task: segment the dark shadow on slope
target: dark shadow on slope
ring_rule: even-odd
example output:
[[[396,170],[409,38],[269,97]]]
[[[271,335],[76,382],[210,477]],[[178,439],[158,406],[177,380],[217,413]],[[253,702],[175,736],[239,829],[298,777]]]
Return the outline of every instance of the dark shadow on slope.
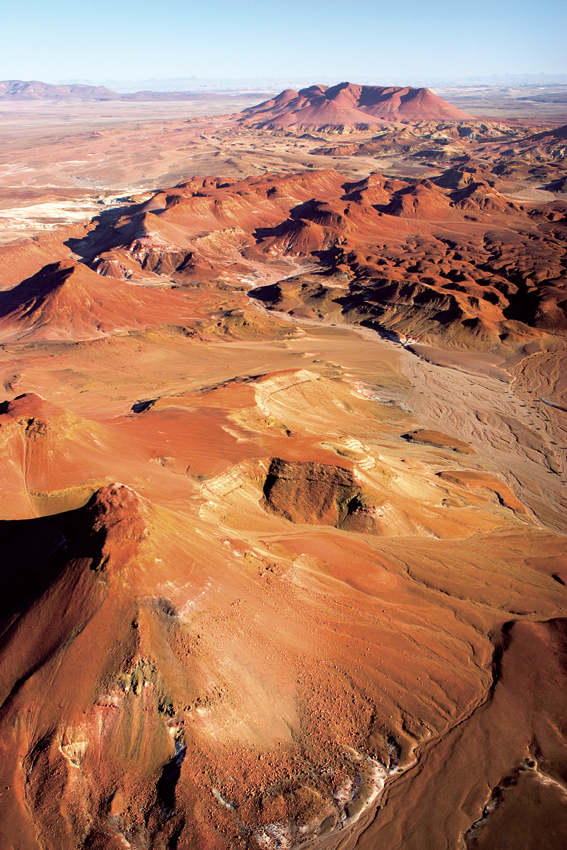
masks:
[[[3,318],[21,307],[29,307],[30,311],[39,308],[51,294],[61,287],[73,272],[73,266],[63,267],[59,261],[45,266],[38,272],[31,277],[26,279],[11,289],[0,293],[0,318]]]
[[[103,211],[100,215],[93,219],[97,226],[83,238],[71,238],[64,243],[83,263],[90,265],[99,254],[121,245],[130,243],[135,237],[143,217],[142,204],[117,207]],[[116,225],[123,216],[127,219],[121,227]]]
[[[164,766],[156,787],[158,798],[166,815],[170,815],[174,811],[176,787],[180,776],[182,764],[186,754],[186,747],[180,742],[176,742],[176,753]]]
[[[106,532],[104,528],[94,531],[93,526],[93,515],[89,509],[92,499],[86,507],[56,515],[23,520],[0,521],[0,551],[2,555],[2,568],[0,574],[0,634],[4,633],[0,641],[1,647],[6,629],[14,617],[29,609],[53,584],[70,563],[84,562],[94,570],[100,565]]]

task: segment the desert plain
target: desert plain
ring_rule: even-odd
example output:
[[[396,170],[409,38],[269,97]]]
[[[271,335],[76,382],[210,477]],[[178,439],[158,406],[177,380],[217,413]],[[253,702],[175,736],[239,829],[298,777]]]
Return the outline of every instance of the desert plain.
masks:
[[[567,104],[564,87],[465,90],[383,89],[345,84],[296,91],[199,95],[192,100],[0,99],[0,481],[0,846],[22,850],[150,848],[188,850],[332,850],[511,850],[567,847],[567,499],[566,486],[567,374]]]

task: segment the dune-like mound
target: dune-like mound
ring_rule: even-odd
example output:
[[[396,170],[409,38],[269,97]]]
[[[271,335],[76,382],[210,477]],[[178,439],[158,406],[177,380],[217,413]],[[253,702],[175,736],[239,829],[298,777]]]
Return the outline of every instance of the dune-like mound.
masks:
[[[428,445],[451,450],[457,452],[468,454],[474,454],[474,451],[469,444],[438,431],[422,429],[402,435],[404,439],[408,440],[409,442]]]
[[[195,318],[195,307],[179,292],[157,292],[151,289],[110,279],[99,275],[84,264],[67,260],[47,265],[34,275],[10,290],[0,293],[0,338],[1,342],[43,340],[82,340],[147,328],[165,322],[189,322]]]
[[[451,218],[451,201],[444,193],[428,180],[424,180],[395,194],[390,204],[384,207],[383,211],[389,214],[406,218],[410,218],[430,220],[441,220]]]
[[[344,82],[332,87],[315,85],[299,91],[285,90],[276,97],[243,111],[241,122],[255,126],[273,129],[292,127],[297,128],[319,128],[345,126],[361,126],[385,122],[445,120],[450,121],[462,121],[471,120],[471,116],[445,102],[426,88],[366,86]]]
[[[84,502],[85,492],[80,486],[86,478],[92,480],[92,467],[86,469],[77,455],[83,453],[84,447],[94,443],[94,437],[100,437],[100,429],[50,402],[35,393],[26,393],[0,404],[0,457],[2,461],[2,490],[0,494],[0,508],[5,519],[27,518],[40,511],[40,504],[45,500],[45,492],[58,491],[53,512],[60,510],[65,500],[61,498],[63,492],[71,503],[75,497]],[[81,449],[70,464],[66,462],[72,452],[72,445]],[[70,474],[70,465],[75,467],[75,476]]]

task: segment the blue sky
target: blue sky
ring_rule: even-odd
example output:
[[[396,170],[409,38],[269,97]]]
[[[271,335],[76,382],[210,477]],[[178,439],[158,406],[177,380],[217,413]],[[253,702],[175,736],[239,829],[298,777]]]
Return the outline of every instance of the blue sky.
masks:
[[[308,77],[322,82],[368,80],[444,77],[487,76],[491,74],[567,73],[567,3],[563,0],[533,2],[502,0],[432,0],[428,3],[409,0],[240,0],[18,0],[2,0],[0,64],[0,79],[39,79],[48,82],[80,78],[102,81],[196,76],[203,78]]]

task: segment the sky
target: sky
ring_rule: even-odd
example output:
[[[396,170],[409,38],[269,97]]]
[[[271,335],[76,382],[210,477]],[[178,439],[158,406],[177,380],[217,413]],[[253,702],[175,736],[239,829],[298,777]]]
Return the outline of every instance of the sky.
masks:
[[[40,80],[51,83],[75,79],[87,79],[99,83],[108,80],[140,80],[190,77],[221,79],[266,78],[303,78],[330,83],[343,80],[374,82],[436,77],[449,79],[497,74],[558,74],[567,72],[567,3],[563,0],[471,0],[430,0],[219,0],[18,0],[0,0],[0,79]]]

